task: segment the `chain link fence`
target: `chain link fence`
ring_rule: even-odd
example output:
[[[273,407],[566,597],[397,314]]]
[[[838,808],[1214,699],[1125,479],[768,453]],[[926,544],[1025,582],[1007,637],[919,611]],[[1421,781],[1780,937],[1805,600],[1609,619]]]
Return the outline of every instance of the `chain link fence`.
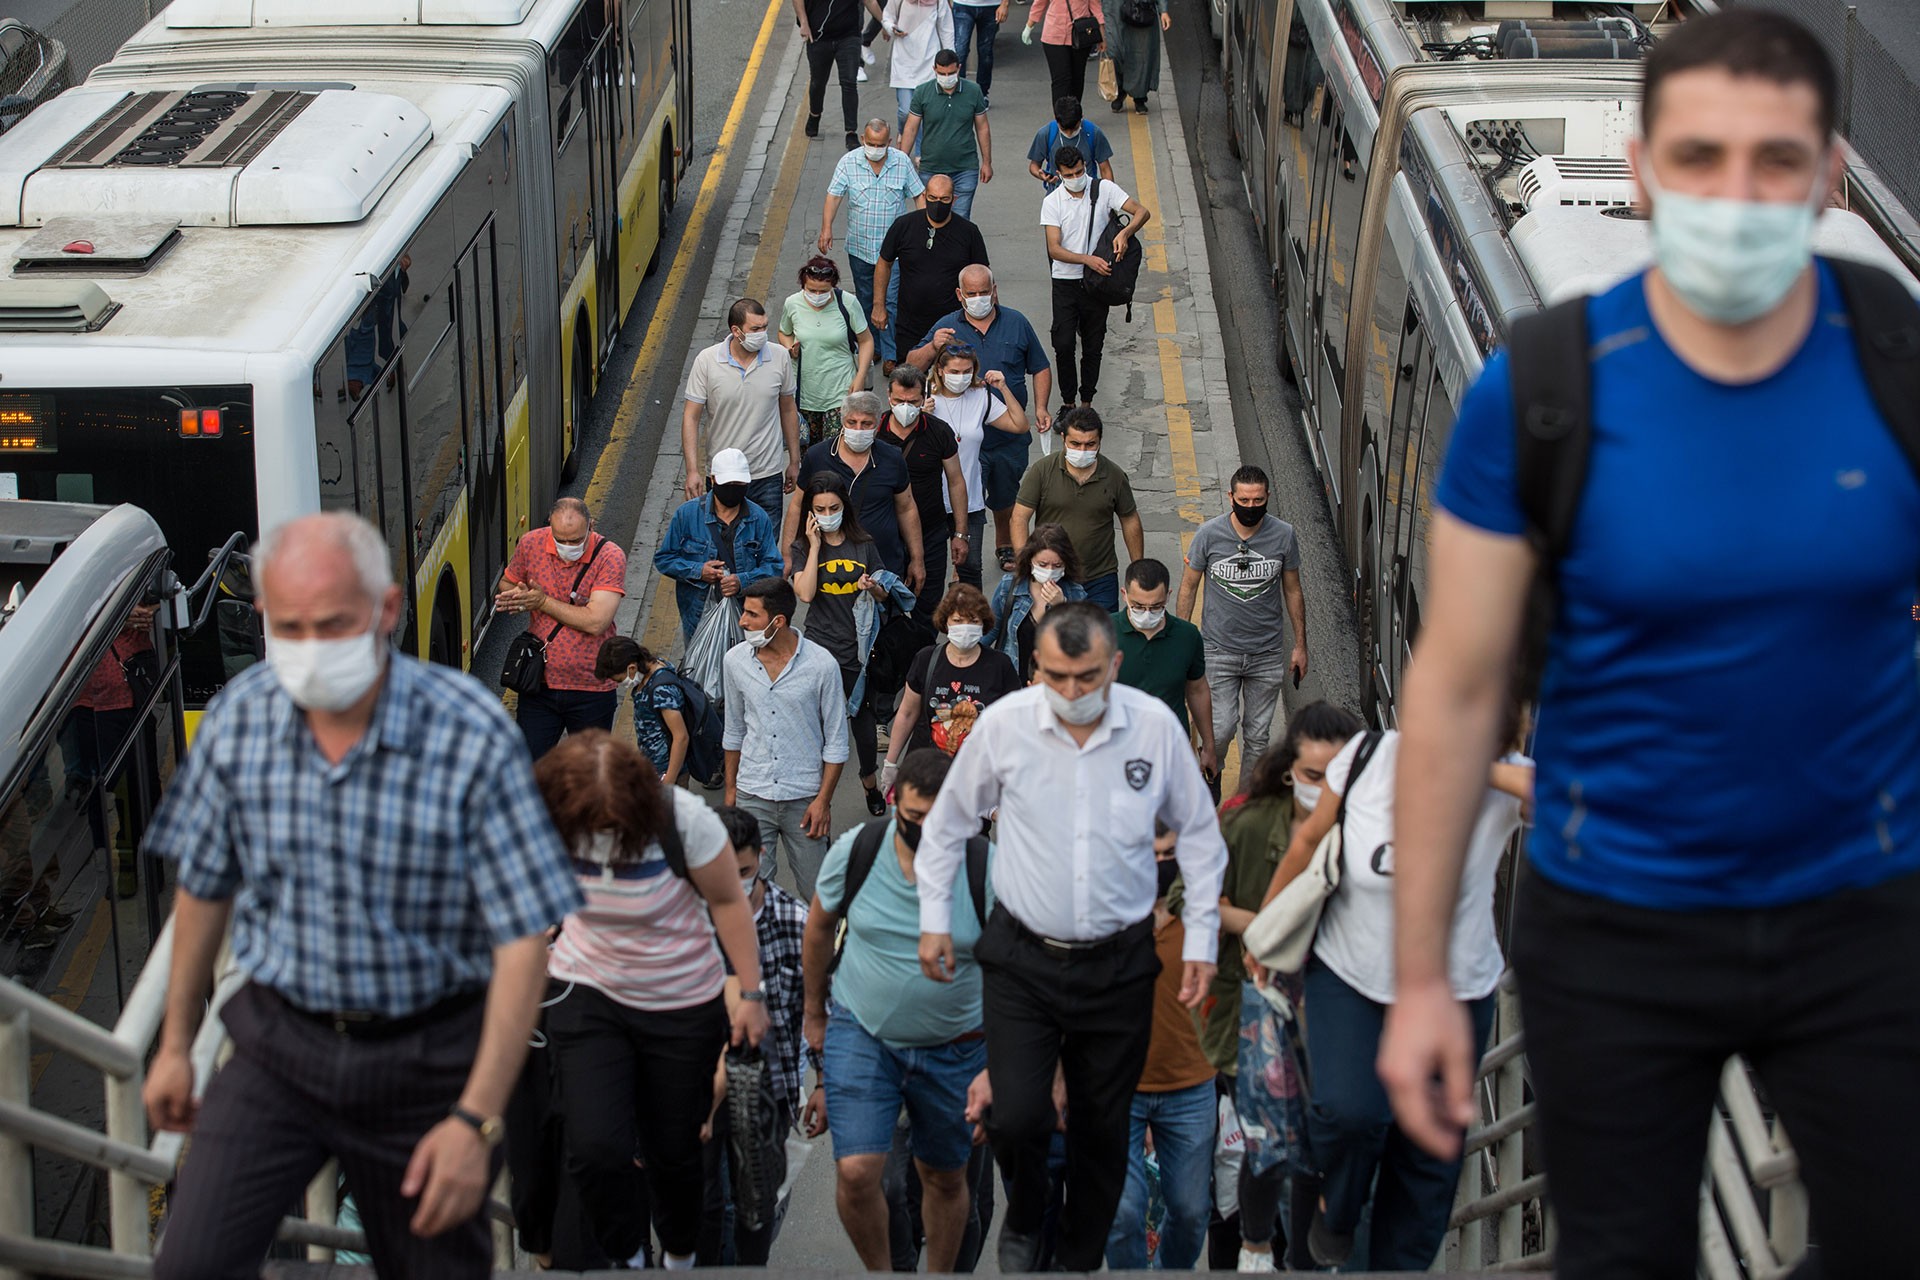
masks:
[[[1868,5],[1852,5],[1843,0],[1740,0],[1744,3],[1777,10],[1800,21],[1817,35],[1840,70],[1842,81],[1840,130],[1864,160],[1896,194],[1908,211],[1920,215],[1920,89],[1913,76],[1873,33],[1872,27],[1915,22],[1914,9],[1904,0],[1884,0]]]

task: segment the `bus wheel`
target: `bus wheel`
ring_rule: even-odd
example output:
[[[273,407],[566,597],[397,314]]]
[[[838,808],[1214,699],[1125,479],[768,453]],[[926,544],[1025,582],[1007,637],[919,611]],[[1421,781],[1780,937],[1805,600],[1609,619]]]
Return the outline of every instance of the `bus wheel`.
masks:
[[[581,336],[576,343],[577,349],[569,392],[573,426],[570,447],[561,467],[561,483],[571,483],[577,476],[580,465],[582,439],[587,421],[590,399],[587,388],[589,354],[585,334],[586,321],[583,313],[576,327]]]
[[[668,149],[663,146],[659,167],[657,202],[658,227],[656,245],[645,269],[645,276],[650,277],[656,274],[664,258],[664,250],[670,230],[673,193]]]

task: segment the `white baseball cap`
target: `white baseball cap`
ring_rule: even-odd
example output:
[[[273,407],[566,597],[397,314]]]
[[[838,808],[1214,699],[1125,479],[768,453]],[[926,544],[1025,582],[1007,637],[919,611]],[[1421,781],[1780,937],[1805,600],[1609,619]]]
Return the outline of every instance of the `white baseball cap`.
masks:
[[[739,483],[749,483],[752,479],[747,458],[742,450],[735,448],[719,450],[712,458],[712,479],[714,484]]]

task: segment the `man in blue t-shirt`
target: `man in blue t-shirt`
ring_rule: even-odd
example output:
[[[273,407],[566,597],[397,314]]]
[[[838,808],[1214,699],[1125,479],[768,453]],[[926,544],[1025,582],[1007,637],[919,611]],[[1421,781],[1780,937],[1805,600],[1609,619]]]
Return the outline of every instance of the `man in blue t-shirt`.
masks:
[[[1843,173],[1834,129],[1836,74],[1814,37],[1783,15],[1744,7],[1683,24],[1650,51],[1632,165],[1650,212],[1654,267],[1587,302],[1592,436],[1585,483],[1565,556],[1539,706],[1537,810],[1511,947],[1558,1226],[1554,1269],[1564,1279],[1693,1274],[1709,1116],[1726,1058],[1744,1054],[1792,1138],[1829,1275],[1911,1274],[1905,1216],[1920,1192],[1920,983],[1920,700],[1909,611],[1920,576],[1920,483],[1868,389],[1832,270],[1810,258],[1814,225]],[[1379,1060],[1402,1130],[1438,1155],[1458,1151],[1478,1049],[1448,983],[1449,933],[1456,907],[1460,865],[1484,788],[1536,560],[1518,492],[1513,395],[1503,354],[1464,399],[1438,489],[1424,624],[1401,705],[1403,740],[1397,778],[1397,980]]]
[[[1054,118],[1037,131],[1027,154],[1030,175],[1043,183],[1043,194],[1049,194],[1060,184],[1055,169],[1055,157],[1061,146],[1074,146],[1095,165],[1103,181],[1114,182],[1111,160],[1113,152],[1111,143],[1093,122],[1084,120],[1080,98],[1069,95],[1058,98],[1054,105]]]

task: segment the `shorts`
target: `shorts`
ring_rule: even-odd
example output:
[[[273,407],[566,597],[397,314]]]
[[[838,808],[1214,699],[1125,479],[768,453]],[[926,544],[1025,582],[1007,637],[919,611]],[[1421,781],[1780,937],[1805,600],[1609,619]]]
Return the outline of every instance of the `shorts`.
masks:
[[[1021,436],[1016,443],[995,447],[982,446],[979,459],[987,508],[997,512],[1011,508],[1017,499],[1020,483],[1028,464],[1028,437]],[[1016,438],[1008,436],[1010,442]]]
[[[902,1104],[909,1114],[911,1155],[931,1169],[943,1171],[965,1167],[972,1151],[972,1125],[965,1119],[966,1089],[987,1063],[984,1037],[917,1048],[894,1048],[871,1036],[844,1007],[831,1002],[824,1048],[824,1070],[829,1122],[835,1158],[889,1153]]]

